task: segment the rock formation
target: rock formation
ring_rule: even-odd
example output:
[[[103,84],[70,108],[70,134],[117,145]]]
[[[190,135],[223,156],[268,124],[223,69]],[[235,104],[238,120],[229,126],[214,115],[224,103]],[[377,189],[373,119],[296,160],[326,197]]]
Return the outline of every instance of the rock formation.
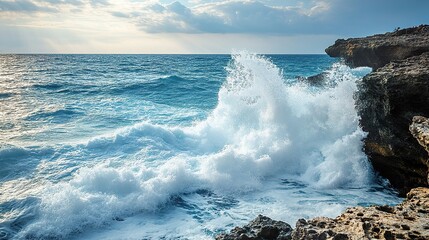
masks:
[[[391,184],[398,189],[401,195],[405,195],[411,188],[421,186],[428,186],[427,177],[428,165],[427,154],[409,132],[409,125],[415,115],[429,115],[429,51],[429,25],[423,25],[418,27],[402,30],[390,33],[363,38],[340,40],[325,51],[332,56],[341,56],[352,66],[369,66],[377,69],[365,77],[359,85],[357,97],[358,112],[361,117],[361,125],[364,131],[368,132],[368,136],[365,141],[365,151],[376,170],[383,176],[390,180]]]
[[[280,221],[276,221],[269,218],[265,216],[260,215],[252,221],[247,225],[243,227],[236,227],[228,234],[221,234],[216,237],[216,240],[287,240],[291,239],[292,229],[290,225],[284,222]]]
[[[357,207],[349,208],[342,214],[334,219],[323,217],[319,217],[309,220],[300,219],[297,223],[292,235],[293,240],[304,239],[302,240],[319,239],[351,240],[366,239],[406,239],[425,240],[429,239],[429,188],[416,188],[409,192],[405,201],[397,206],[393,207],[387,206]]]
[[[232,230],[230,234],[221,234],[216,237],[217,240],[278,240],[282,239],[303,240],[317,240],[321,239],[344,240],[377,239],[384,239],[389,240],[400,239],[429,240],[429,188],[415,188],[408,193],[406,199],[400,204],[396,206],[387,206],[355,207],[348,209],[339,216],[335,218],[318,217],[308,220],[301,219],[297,221],[296,228],[292,231],[291,227],[286,223],[279,221],[274,221],[267,217],[260,215],[250,223],[243,227],[237,227]]]
[[[425,117],[419,116],[414,116],[413,119],[412,124],[411,124],[409,129],[412,134],[417,140],[420,145],[429,153],[429,119]],[[429,159],[428,158],[424,164],[429,165]],[[428,173],[427,178],[428,184],[429,182],[429,175]]]
[[[425,150],[429,153],[429,119],[425,117],[419,116],[414,116],[413,119],[409,129],[412,134],[417,140],[421,146],[423,146]]]
[[[429,116],[429,24],[368,37],[343,40],[338,40],[325,51],[332,57],[342,57],[351,67],[366,66],[372,67],[374,71],[363,78],[356,96],[358,111],[361,117],[361,127],[369,133],[365,141],[365,150],[375,169],[383,176],[389,179],[392,185],[397,188],[402,195],[407,197],[404,202],[395,207],[387,206],[356,207],[347,209],[343,214],[334,219],[323,217],[319,217],[309,220],[300,219],[291,234],[290,225],[261,216],[242,228],[237,227],[228,234],[219,235],[216,239],[294,239],[332,239],[336,240],[355,239],[429,239],[429,190],[428,186],[429,148],[429,119],[421,116]],[[314,78],[318,84],[323,76],[321,75]]]
[[[345,59],[346,63],[353,67],[367,66],[375,69],[379,68],[392,61],[401,60],[413,56],[420,55],[421,53],[429,51],[429,25],[422,25],[417,27],[398,30],[391,33],[381,34],[363,38],[346,39],[348,40],[341,39],[337,40],[334,45],[327,48],[326,53],[332,57],[341,57]]]
[[[250,223],[243,227],[237,227],[232,230],[230,234],[221,234],[216,237],[217,240],[278,240],[282,239],[303,240],[317,240],[321,239],[344,240],[377,239],[384,239],[388,240],[401,239],[426,240],[429,239],[429,188],[415,188],[408,193],[406,199],[400,204],[394,207],[388,206],[355,207],[347,209],[346,211],[336,218],[317,217],[310,220],[301,219],[297,221],[296,228],[292,231],[291,227],[286,223],[279,221],[274,221],[267,217],[260,215]]]

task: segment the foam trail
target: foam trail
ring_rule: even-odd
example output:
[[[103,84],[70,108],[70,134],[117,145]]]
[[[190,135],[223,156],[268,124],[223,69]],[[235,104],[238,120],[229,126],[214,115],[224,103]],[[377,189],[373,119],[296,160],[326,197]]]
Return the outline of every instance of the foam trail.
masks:
[[[41,202],[38,206],[36,219],[19,233],[18,237],[25,238],[67,237],[74,233],[82,231],[89,227],[99,227],[107,224],[117,217],[126,217],[142,211],[156,211],[158,207],[168,203],[172,195],[190,192],[200,189],[231,193],[263,190],[264,178],[273,177],[293,176],[313,186],[321,188],[362,187],[371,181],[372,171],[362,150],[362,139],[365,135],[358,125],[358,118],[354,105],[353,94],[356,90],[355,82],[359,79],[349,74],[350,69],[345,67],[332,80],[330,87],[315,91],[304,85],[289,85],[285,83],[280,70],[266,58],[253,54],[239,53],[233,55],[228,68],[228,76],[218,95],[218,105],[206,120],[189,127],[176,127],[156,126],[149,123],[142,123],[117,132],[112,136],[105,136],[91,140],[85,147],[90,150],[100,148],[116,149],[124,145],[151,148],[151,153],[158,153],[156,161],[146,161],[150,157],[143,153],[127,161],[107,160],[92,167],[82,167],[70,181],[50,185],[40,194]]]

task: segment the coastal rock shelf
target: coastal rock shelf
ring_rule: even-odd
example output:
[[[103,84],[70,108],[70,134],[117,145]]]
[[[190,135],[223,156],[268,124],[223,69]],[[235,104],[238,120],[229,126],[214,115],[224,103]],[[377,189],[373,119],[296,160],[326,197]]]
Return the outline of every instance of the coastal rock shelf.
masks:
[[[297,221],[296,228],[292,231],[288,224],[280,221],[275,221],[261,215],[244,227],[237,227],[232,230],[230,234],[221,234],[216,237],[217,240],[287,240],[285,239],[300,240],[327,239],[340,240],[375,239],[388,239],[386,240],[401,239],[426,240],[429,239],[429,188],[415,188],[410,191],[403,203],[393,207],[388,206],[355,207],[347,209],[343,214],[335,218],[318,217],[310,220],[301,219]]]
[[[403,197],[412,188],[422,186],[428,186],[427,178],[428,164],[427,160],[428,155],[409,132],[409,126],[414,116],[419,115],[429,116],[429,51],[429,25],[421,25],[421,26],[363,38],[358,38],[338,41],[332,46],[325,50],[331,57],[343,57],[350,66],[369,66],[377,69],[362,79],[357,96],[357,104],[363,130],[369,133],[365,141],[365,150],[375,170],[388,179]]]
[[[385,206],[357,207],[349,208],[342,214],[334,219],[323,217],[318,217],[307,221],[301,218],[297,223],[296,228],[292,235],[292,239],[348,239],[352,240],[363,239],[408,239],[425,240],[429,239],[429,188],[415,188],[408,193],[405,201],[395,207]]]
[[[353,67],[367,66],[375,69],[379,68],[392,61],[401,60],[413,56],[420,55],[421,53],[429,51],[429,25],[421,25],[421,26],[399,30],[390,33],[380,34],[362,38],[342,39],[337,40],[334,45],[331,46],[326,49],[326,53],[332,57],[341,57],[345,59],[346,63]]]

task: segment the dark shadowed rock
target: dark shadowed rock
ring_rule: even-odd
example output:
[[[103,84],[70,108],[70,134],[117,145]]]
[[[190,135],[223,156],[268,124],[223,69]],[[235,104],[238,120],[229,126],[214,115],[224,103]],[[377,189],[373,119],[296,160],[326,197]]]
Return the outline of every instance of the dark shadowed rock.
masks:
[[[291,239],[291,235],[292,229],[290,225],[284,222],[280,221],[276,221],[264,216],[260,215],[252,221],[247,225],[243,227],[236,227],[228,234],[221,234],[215,237],[218,240],[287,240]]]
[[[403,196],[412,188],[420,186],[427,186],[428,155],[410,133],[409,127],[414,115],[429,115],[429,52],[421,55],[390,63],[364,77],[358,87],[357,102],[358,113],[361,117],[361,125],[364,131],[369,132],[365,142],[365,150],[375,169],[383,176],[389,179],[392,185],[396,187]]]
[[[429,25],[421,25],[416,27],[399,30],[393,32],[366,37],[362,38],[340,39],[335,42],[336,43],[325,50],[328,55],[332,57],[343,57],[347,64],[353,67],[367,66],[376,69],[381,67],[392,61],[407,59],[408,57],[420,55],[421,53],[429,51]]]
[[[309,84],[315,86],[322,86],[326,84],[326,81],[325,81],[328,74],[329,73],[323,72],[322,73],[315,75],[307,77],[299,76],[295,77],[297,78],[297,80],[308,83]]]

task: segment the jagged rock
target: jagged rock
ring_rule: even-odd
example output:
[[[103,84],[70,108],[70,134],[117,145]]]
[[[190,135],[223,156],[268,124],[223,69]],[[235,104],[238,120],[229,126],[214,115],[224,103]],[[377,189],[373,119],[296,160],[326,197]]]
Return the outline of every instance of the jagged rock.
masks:
[[[424,148],[429,154],[429,119],[425,117],[419,116],[414,116],[412,122],[412,123],[409,128],[409,129],[412,134],[417,140],[420,145],[424,147]],[[427,179],[428,185],[429,183],[429,169],[428,172]],[[428,165],[429,167],[429,159],[426,160],[426,165]]]
[[[309,83],[311,85],[317,86],[321,86],[325,84],[326,83],[325,80],[328,74],[329,73],[323,72],[316,75],[310,76],[309,77],[297,76],[297,80]]]
[[[247,225],[243,227],[236,227],[228,234],[221,234],[216,236],[216,240],[287,240],[291,239],[291,235],[292,229],[290,225],[284,222],[280,221],[276,221],[269,218],[265,216],[260,215],[256,218]]]
[[[341,215],[334,219],[323,217],[319,217],[309,220],[300,219],[297,223],[292,235],[292,240],[329,239],[339,240],[346,239],[350,240],[367,239],[408,239],[425,240],[429,239],[429,188],[417,188],[410,191],[407,195],[407,199],[402,203],[394,207],[386,206],[358,207],[349,208]]]
[[[341,57],[345,59],[346,63],[353,67],[366,66],[376,69],[381,67],[392,61],[401,60],[413,56],[420,55],[421,53],[429,51],[429,25],[421,25],[416,27],[399,30],[389,33],[375,35],[363,38],[340,39],[335,42],[335,44],[325,49],[326,53],[332,57]]]
[[[417,140],[420,145],[424,147],[424,148],[429,154],[429,119],[425,117],[419,116],[414,116],[412,120],[412,124],[411,124],[409,129],[412,134]]]
[[[421,25],[416,27],[399,30],[391,33],[381,34],[363,38],[357,38],[345,40],[337,40],[334,45],[325,50],[331,57],[343,57],[348,64],[353,67],[360,66],[368,66],[373,67],[375,71],[365,77],[359,87],[357,98],[358,111],[361,118],[360,122],[363,130],[369,133],[365,141],[365,151],[375,169],[383,176],[390,180],[391,184],[398,189],[402,196],[412,188],[420,186],[428,186],[427,178],[428,162],[426,153],[409,133],[409,125],[414,115],[429,115],[429,25]]]
[[[405,195],[412,187],[427,186],[428,155],[409,132],[409,126],[414,115],[429,115],[429,52],[421,55],[390,63],[364,77],[358,87],[357,102],[358,112],[361,118],[360,123],[364,131],[369,132],[365,142],[365,151],[371,161],[374,168],[383,176],[390,180],[391,184],[398,189],[401,195]]]
[[[396,206],[387,206],[353,207],[346,210],[339,216],[333,219],[325,217],[317,217],[309,220],[301,219],[297,221],[296,228],[292,231],[290,226],[284,222],[276,221],[261,215],[244,227],[237,227],[232,230],[230,234],[221,234],[216,237],[217,240],[239,240],[256,239],[260,240],[273,239],[312,240],[349,240],[372,239],[402,239],[425,240],[429,240],[429,188],[420,187],[411,190],[407,195],[405,200],[400,204]]]

